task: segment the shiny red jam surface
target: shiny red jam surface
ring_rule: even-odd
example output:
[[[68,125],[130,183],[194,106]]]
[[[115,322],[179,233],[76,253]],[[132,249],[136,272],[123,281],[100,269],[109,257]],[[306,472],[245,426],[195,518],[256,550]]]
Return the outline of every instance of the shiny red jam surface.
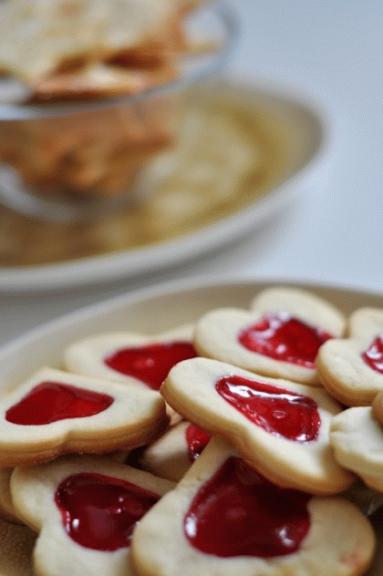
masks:
[[[104,360],[105,364],[110,368],[125,375],[130,376],[142,381],[148,386],[153,389],[158,390],[168,375],[170,369],[180,361],[192,358],[196,356],[196,351],[191,343],[179,341],[179,342],[158,343],[138,347],[126,348],[119,350],[108,356]]]
[[[383,375],[383,334],[381,334],[375,338],[366,351],[364,351],[361,355],[366,364],[375,371]]]
[[[294,490],[282,489],[265,480],[238,458],[230,457],[211,479],[200,488],[184,518],[184,529],[186,537],[193,546],[202,552],[222,557],[251,556],[269,558],[287,555],[297,551],[310,528],[310,518],[307,506],[310,496]]]
[[[37,385],[25,396],[19,402],[8,409],[6,413],[6,420],[12,423],[20,425],[46,425],[61,420],[68,419],[89,417],[100,413],[107,409],[114,401],[111,396],[75,386],[51,381],[46,381]]]
[[[188,453],[190,461],[195,461],[200,455],[206,446],[210,439],[210,434],[205,431],[197,426],[189,424],[185,431],[188,449]]]
[[[291,316],[287,313],[265,315],[261,320],[240,332],[238,337],[239,341],[244,347],[253,352],[267,356],[273,359],[282,361],[308,368],[314,368],[316,356],[321,345],[331,337],[330,334],[315,327],[311,326],[300,320]]]
[[[269,433],[297,442],[308,442],[314,440],[318,437],[321,421],[317,404],[312,398],[275,386],[255,380],[233,375],[219,379],[216,384],[216,389],[220,396],[249,420]]]
[[[94,473],[81,473],[69,477],[60,484],[55,495],[55,502],[61,513],[64,528],[70,537],[81,546],[101,551],[111,551],[130,546],[133,531],[136,524],[144,515],[158,500],[158,496],[129,482],[119,479]]]

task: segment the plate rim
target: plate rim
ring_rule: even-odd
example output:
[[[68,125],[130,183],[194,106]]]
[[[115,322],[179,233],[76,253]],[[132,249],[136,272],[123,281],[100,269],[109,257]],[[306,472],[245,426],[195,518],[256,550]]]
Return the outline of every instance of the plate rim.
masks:
[[[119,307],[130,306],[141,304],[148,300],[183,292],[191,292],[196,289],[201,290],[235,288],[251,287],[255,289],[261,285],[283,285],[299,287],[309,289],[328,289],[342,292],[346,294],[376,298],[382,298],[383,304],[383,291],[378,291],[374,289],[362,289],[351,285],[300,279],[247,276],[243,277],[239,276],[235,279],[230,275],[226,274],[216,277],[197,276],[191,279],[185,278],[161,283],[156,286],[141,288],[125,294],[109,298],[68,313],[39,326],[16,338],[6,345],[0,348],[0,361],[6,359],[7,355],[16,353],[25,346],[32,345],[36,338],[47,338],[50,332],[60,331],[66,327],[90,318],[94,315],[110,312]],[[369,570],[366,576],[377,576],[376,567]],[[379,561],[375,555],[374,562]]]
[[[162,282],[154,286],[140,288],[87,305],[75,310],[61,315],[31,329],[0,347],[0,361],[16,351],[32,343],[36,339],[48,337],[51,332],[56,332],[79,322],[89,320],[95,315],[111,312],[119,308],[167,295],[191,291],[195,290],[233,288],[256,286],[260,284],[291,286],[308,290],[325,289],[332,289],[351,294],[364,295],[369,298],[382,298],[383,306],[383,293],[375,289],[362,289],[351,285],[312,280],[277,277],[259,276],[240,276],[235,279],[230,275],[225,274],[210,278],[205,275]]]
[[[316,124],[317,138],[316,148],[306,162],[278,185],[271,188],[269,192],[233,213],[207,225],[175,238],[156,244],[60,262],[37,265],[12,267],[0,266],[0,293],[18,292],[16,293],[58,291],[70,288],[79,289],[99,282],[104,284],[113,281],[138,277],[147,273],[171,268],[223,247],[251,232],[262,222],[267,222],[272,216],[280,211],[304,190],[304,180],[314,179],[318,171],[325,163],[331,132],[329,116],[323,108],[321,104],[303,91],[297,90],[290,86],[268,81],[255,81],[247,75],[234,73],[212,81],[212,85],[224,84],[230,89],[236,88],[247,94],[253,94],[278,100],[302,110]]]

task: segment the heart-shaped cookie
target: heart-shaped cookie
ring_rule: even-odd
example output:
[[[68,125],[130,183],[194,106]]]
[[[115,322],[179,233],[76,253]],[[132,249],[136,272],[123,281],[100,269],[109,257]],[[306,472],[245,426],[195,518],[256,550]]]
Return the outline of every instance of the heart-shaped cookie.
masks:
[[[136,524],[144,515],[174,484],[165,480],[157,478],[148,473],[102,458],[70,457],[45,465],[26,468],[17,468],[13,474],[11,482],[12,497],[19,517],[39,535],[33,555],[35,572],[42,576],[62,576],[68,574],[75,576],[133,576],[129,559],[129,552],[132,534]]]
[[[193,326],[183,326],[173,330],[152,336],[133,333],[122,333],[104,334],[93,336],[73,344],[66,350],[64,357],[65,367],[72,372],[118,382],[134,384],[158,390],[172,367],[180,361],[197,356],[192,343]]]
[[[245,369],[270,376],[281,377],[309,384],[319,384],[315,366],[315,362],[318,351],[322,344],[332,337],[342,335],[344,327],[344,320],[342,315],[328,303],[317,297],[303,291],[285,288],[265,290],[253,302],[253,310],[249,312],[238,309],[223,309],[212,311],[203,316],[197,323],[195,331],[195,346],[199,355],[231,363]]]
[[[383,493],[383,429],[375,418],[371,407],[354,407],[342,412],[333,419],[330,431],[330,441],[339,464],[357,474],[370,487]]]
[[[284,489],[269,482],[255,472],[221,439],[214,438],[174,490],[167,494],[143,519],[135,530],[131,551],[133,564],[138,574],[148,576],[194,576],[199,573],[208,576],[281,576],[286,574],[318,576],[355,576],[364,573],[371,561],[374,549],[374,534],[369,523],[356,506],[341,497],[314,497],[296,490]]]
[[[383,331],[383,310],[378,308],[367,308],[360,308],[354,311],[350,316],[348,324],[348,335],[353,338],[363,338],[365,337],[370,338],[378,334]]]
[[[315,387],[298,384],[285,380],[273,379],[259,376],[231,365],[208,359],[198,358],[182,362],[172,369],[161,390],[167,402],[188,420],[193,422],[208,432],[222,435],[235,446],[245,460],[270,480],[283,486],[296,488],[319,494],[329,494],[343,491],[352,481],[352,477],[335,462],[329,442],[329,429],[333,416],[339,413],[342,408],[323,390]]]
[[[383,391],[383,311],[378,309],[360,309],[353,314],[350,319],[350,337],[345,339],[336,339],[326,342],[320,349],[317,360],[317,368],[321,381],[331,394],[347,406],[370,405],[379,391]]]
[[[33,463],[50,460],[63,453],[103,453],[121,449],[129,449],[145,444],[157,436],[164,428],[168,422],[164,401],[157,393],[129,385],[124,385],[66,373],[56,370],[46,368],[39,371],[26,382],[18,387],[0,401],[0,467],[12,467],[20,464]]]

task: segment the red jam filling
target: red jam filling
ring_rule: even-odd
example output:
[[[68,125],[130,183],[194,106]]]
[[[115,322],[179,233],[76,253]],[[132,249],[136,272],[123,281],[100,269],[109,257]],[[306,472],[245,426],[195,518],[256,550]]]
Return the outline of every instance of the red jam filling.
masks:
[[[158,496],[127,481],[94,473],[81,473],[69,477],[60,484],[55,495],[55,502],[61,513],[64,528],[70,537],[81,546],[101,551],[111,551],[130,546],[133,531],[136,524],[144,515],[158,500]]]
[[[190,423],[186,429],[186,439],[188,448],[188,452],[189,458],[191,462],[195,461],[200,455],[206,446],[210,439],[210,434],[206,432],[202,429]]]
[[[308,368],[314,368],[316,356],[321,345],[332,336],[330,334],[315,327],[309,325],[298,319],[291,316],[287,313],[280,313],[265,316],[258,322],[243,330],[239,335],[239,341],[244,347],[253,352],[267,356],[273,359],[282,361]]]
[[[46,425],[61,420],[68,419],[89,417],[100,413],[107,409],[114,401],[111,396],[75,386],[49,381],[45,381],[36,386],[23,398],[19,402],[8,409],[6,413],[6,420],[12,423],[20,425]]]
[[[158,390],[173,366],[182,361],[196,356],[196,351],[190,342],[179,342],[159,343],[143,346],[118,350],[104,359],[105,364],[110,368],[125,375],[130,376],[142,381],[148,386],[153,389]]]
[[[370,345],[367,350],[362,353],[362,357],[366,364],[375,371],[383,375],[383,335],[381,334],[376,337]]]
[[[321,421],[317,403],[311,398],[276,386],[235,375],[222,378],[216,383],[216,390],[229,404],[235,408],[249,420],[266,431],[274,435],[298,442],[308,442],[314,440],[318,437]]]
[[[197,493],[184,519],[184,529],[186,537],[193,546],[202,552],[222,557],[249,556],[269,558],[287,555],[297,551],[310,528],[310,519],[307,507],[310,496],[298,491],[280,488],[265,480],[238,458],[230,457],[210,480],[203,485]]]

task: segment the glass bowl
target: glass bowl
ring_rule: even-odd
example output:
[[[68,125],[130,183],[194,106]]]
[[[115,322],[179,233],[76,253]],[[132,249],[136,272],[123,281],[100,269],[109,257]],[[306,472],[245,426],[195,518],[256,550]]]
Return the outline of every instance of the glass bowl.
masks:
[[[135,95],[73,102],[34,104],[22,104],[10,99],[8,93],[14,98],[16,85],[6,79],[0,80],[0,202],[13,210],[42,219],[65,222],[99,217],[137,200],[141,194],[150,194],[143,184],[145,168],[156,155],[171,145],[178,98],[191,85],[202,82],[223,68],[239,34],[234,12],[222,1],[207,2],[187,17],[186,28],[189,38],[202,41],[215,48],[180,57],[177,78]]]

